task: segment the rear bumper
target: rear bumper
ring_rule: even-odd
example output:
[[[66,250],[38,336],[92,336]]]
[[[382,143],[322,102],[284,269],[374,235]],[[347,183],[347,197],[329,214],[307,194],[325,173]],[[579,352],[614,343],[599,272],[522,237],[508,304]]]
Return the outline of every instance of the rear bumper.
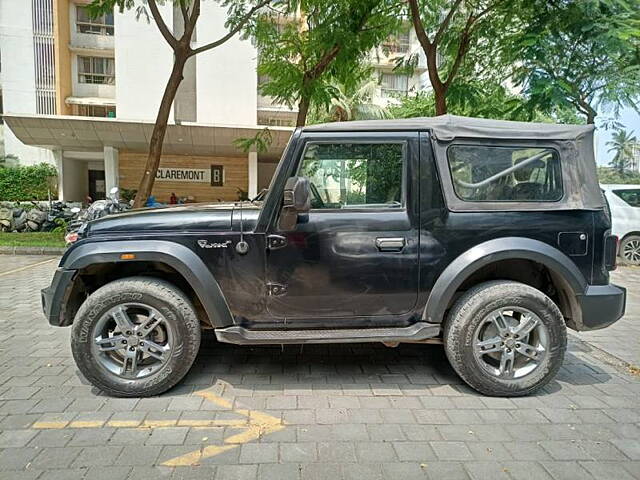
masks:
[[[68,270],[60,268],[56,270],[50,286],[41,290],[41,299],[43,312],[49,323],[54,326],[62,326],[71,324],[64,317],[64,308],[73,283],[76,272],[76,270]]]
[[[577,330],[584,331],[602,329],[614,323],[624,315],[626,304],[626,289],[613,284],[598,286],[588,286],[584,294],[577,297],[582,313],[582,322]]]

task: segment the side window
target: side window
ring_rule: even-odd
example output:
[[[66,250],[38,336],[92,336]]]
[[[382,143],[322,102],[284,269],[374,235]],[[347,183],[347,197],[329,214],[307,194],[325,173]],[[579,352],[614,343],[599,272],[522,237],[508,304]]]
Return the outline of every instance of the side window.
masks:
[[[623,190],[615,190],[612,192],[616,195],[629,205],[633,207],[640,207],[640,189],[627,189]]]
[[[312,201],[312,209],[367,208],[401,208],[403,201],[403,168],[405,153],[404,143],[315,143],[311,142],[306,145],[298,175],[308,177],[311,185]]]
[[[556,201],[561,199],[563,195],[560,162],[557,151],[547,148],[482,146],[472,145],[452,145],[446,150],[455,192],[458,197],[464,201],[479,202],[490,201],[497,202],[522,201],[520,202]]]

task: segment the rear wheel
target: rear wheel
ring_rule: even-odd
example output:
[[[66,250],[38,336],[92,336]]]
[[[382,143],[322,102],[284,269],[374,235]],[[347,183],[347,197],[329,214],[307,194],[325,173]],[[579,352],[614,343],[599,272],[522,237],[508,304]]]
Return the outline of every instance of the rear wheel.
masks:
[[[630,235],[625,237],[620,244],[619,254],[626,262],[635,265],[640,265],[640,235]]]
[[[447,319],[444,332],[444,341],[447,356],[452,366],[465,382],[483,394],[494,396],[519,396],[526,395],[545,385],[554,377],[562,363],[566,346],[566,327],[561,312],[551,299],[538,290],[525,284],[509,281],[492,281],[477,286],[468,291],[456,302]]]
[[[102,287],[89,296],[77,313],[72,330],[72,352],[78,368],[92,384],[109,394],[119,396],[148,396],[157,395],[171,388],[183,378],[190,368],[197,354],[200,342],[200,326],[191,303],[185,295],[170,283],[155,278],[136,277],[114,281]]]

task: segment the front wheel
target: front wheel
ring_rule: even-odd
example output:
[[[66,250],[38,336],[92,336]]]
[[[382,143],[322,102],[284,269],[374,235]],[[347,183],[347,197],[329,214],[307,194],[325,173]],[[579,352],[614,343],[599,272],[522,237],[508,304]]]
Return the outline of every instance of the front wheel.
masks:
[[[479,285],[466,292],[456,303],[450,312],[444,330],[444,343],[447,356],[454,369],[467,384],[483,394],[493,396],[524,396],[540,388],[553,378],[562,364],[567,343],[566,328],[562,314],[552,300],[539,290],[521,283],[510,281],[491,281]]]
[[[201,332],[199,323],[190,300],[172,284],[159,279],[147,277],[134,277],[114,281],[100,288],[88,297],[77,313],[72,329],[71,343],[73,356],[80,371],[93,385],[111,395],[128,397],[157,395],[171,388],[183,378],[190,368],[198,352]]]

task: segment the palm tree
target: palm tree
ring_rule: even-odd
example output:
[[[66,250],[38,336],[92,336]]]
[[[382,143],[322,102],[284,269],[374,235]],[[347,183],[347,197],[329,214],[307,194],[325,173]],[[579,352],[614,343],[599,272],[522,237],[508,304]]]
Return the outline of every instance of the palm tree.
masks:
[[[605,144],[610,147],[608,153],[616,152],[613,158],[610,162],[610,166],[617,170],[620,174],[624,174],[627,169],[632,158],[632,150],[634,145],[637,141],[636,137],[631,135],[629,132],[624,129],[620,128],[613,133],[611,140]]]
[[[387,117],[387,110],[383,107],[372,102],[379,84],[374,78],[367,78],[367,79],[352,87],[337,83],[333,83],[334,97],[326,110],[321,108],[315,113],[313,121],[321,122],[332,121],[336,122],[356,120],[362,120],[381,119]]]

